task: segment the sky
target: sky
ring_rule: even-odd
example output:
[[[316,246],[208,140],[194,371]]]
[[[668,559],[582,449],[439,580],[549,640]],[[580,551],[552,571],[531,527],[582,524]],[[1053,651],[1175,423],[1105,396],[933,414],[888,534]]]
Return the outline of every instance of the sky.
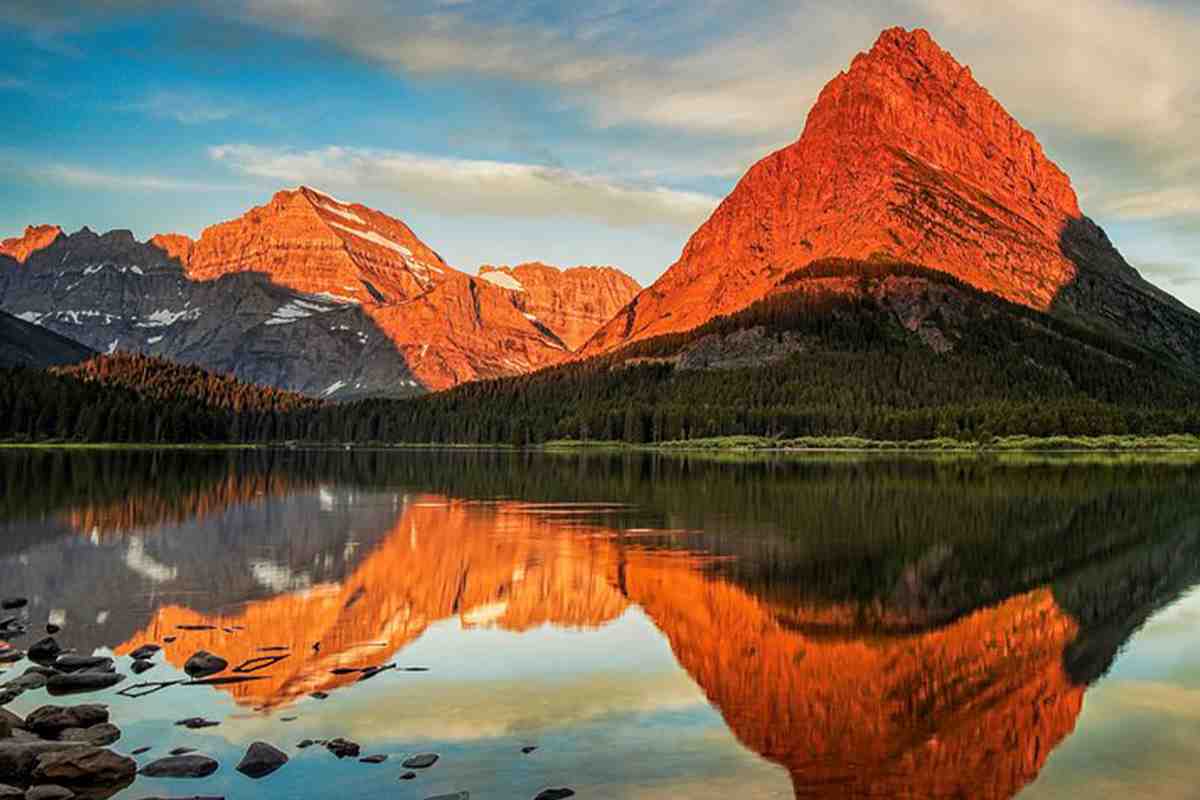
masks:
[[[1103,226],[1130,262],[1157,284],[1200,309],[1200,5],[1191,0],[911,0],[844,2],[837,0],[613,0],[554,2],[542,0],[95,0],[3,0],[0,14],[0,237],[16,235],[29,223],[55,223],[67,230],[129,228],[140,238],[167,231],[195,234],[267,201],[275,191],[305,183],[400,217],[453,265],[471,272],[484,263],[614,264],[648,284],[676,259],[688,237],[754,161],[798,138],[817,92],[888,26],[924,27],[1041,140],[1050,156],[1071,175],[1085,212]]]

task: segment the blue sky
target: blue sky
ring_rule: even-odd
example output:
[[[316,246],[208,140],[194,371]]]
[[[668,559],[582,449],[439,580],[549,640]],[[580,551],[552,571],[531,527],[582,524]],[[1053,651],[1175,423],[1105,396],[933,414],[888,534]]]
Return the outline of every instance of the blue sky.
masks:
[[[753,161],[796,138],[820,87],[890,25],[924,26],[1042,140],[1051,156],[1071,174],[1083,206],[1145,275],[1196,307],[1200,306],[1200,13],[1195,3],[1118,0],[1012,0],[902,0],[848,4],[823,0],[546,2],[537,0],[228,0],[218,3],[129,0],[6,0],[0,7],[0,236],[14,235],[29,223],[55,222],[67,229],[129,227],[141,238],[162,231],[198,232],[266,201],[274,190],[305,182],[401,217],[453,264],[471,272],[480,264],[538,259],[560,264],[612,263],[648,283],[673,262],[690,234]]]

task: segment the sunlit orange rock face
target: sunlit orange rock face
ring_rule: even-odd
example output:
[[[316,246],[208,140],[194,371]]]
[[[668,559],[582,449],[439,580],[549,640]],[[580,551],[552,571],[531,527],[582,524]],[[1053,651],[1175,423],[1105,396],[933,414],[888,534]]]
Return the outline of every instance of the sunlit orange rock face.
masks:
[[[817,260],[829,258],[902,260],[947,272],[978,288],[1037,310],[1057,310],[1116,325],[1148,303],[1170,305],[1173,313],[1200,320],[1146,282],[1123,260],[1100,229],[1082,215],[1068,176],[1046,156],[1033,134],[1021,126],[952,56],[940,48],[924,30],[884,30],[872,49],[855,57],[849,69],[829,81],[811,110],[800,139],[756,163],[687,244],[679,260],[591,340],[582,352],[589,356],[660,334],[689,330],[718,315],[740,310],[774,290],[781,278]]]
[[[578,539],[536,515],[507,514],[503,506],[483,511],[477,505],[419,497],[399,519],[392,533],[346,580],[250,603],[223,616],[205,616],[178,605],[159,608],[148,628],[115,649],[120,654],[172,634],[179,639],[164,646],[167,661],[179,667],[198,649],[207,649],[228,659],[232,667],[267,654],[261,647],[286,647],[290,656],[258,674],[266,679],[226,687],[238,702],[266,710],[285,705],[313,691],[327,690],[354,682],[358,675],[333,675],[333,668],[381,666],[435,622],[457,617],[466,626],[493,626],[518,632],[548,623],[573,627],[599,626],[619,617],[628,604],[607,577],[614,572],[613,552],[601,541]],[[180,625],[213,625],[214,631],[179,630]]]
[[[31,254],[50,245],[63,232],[57,225],[27,226],[22,236],[5,239],[0,242],[0,255],[8,256],[21,263],[25,262]]]
[[[208,227],[196,242],[175,233],[153,237],[152,243],[183,264],[189,278],[207,282],[235,272],[259,272],[269,277],[272,282],[302,292],[357,303],[395,346],[425,389],[441,389],[469,380],[518,374],[559,362],[569,356],[569,347],[557,334],[556,325],[543,325],[528,312],[526,299],[504,287],[454,269],[399,220],[360,204],[344,202],[308,187],[278,192],[269,202],[234,220]],[[586,290],[609,291],[609,282],[601,281],[574,291],[564,290],[545,302],[565,320],[590,320],[588,335],[629,298],[623,295],[618,303],[604,296],[593,304]],[[560,327],[577,341],[583,339],[583,329],[564,323]]]
[[[572,350],[579,348],[637,294],[641,287],[634,279],[615,268],[606,266],[586,266],[563,269],[538,262],[529,262],[514,267],[485,265],[480,268],[480,277],[512,291],[514,303],[526,314],[549,329]]]

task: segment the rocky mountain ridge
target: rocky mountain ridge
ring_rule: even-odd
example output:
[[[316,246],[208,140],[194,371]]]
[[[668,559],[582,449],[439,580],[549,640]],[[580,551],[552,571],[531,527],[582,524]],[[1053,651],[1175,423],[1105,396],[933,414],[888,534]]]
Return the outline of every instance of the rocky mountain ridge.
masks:
[[[800,139],[756,163],[687,244],[679,260],[594,336],[581,352],[590,356],[658,335],[690,330],[717,316],[737,311],[770,294],[787,276],[827,258],[909,262],[944,271],[985,292],[1159,349],[1193,368],[1200,368],[1200,315],[1146,281],[1122,258],[1102,230],[1082,213],[1068,176],[1046,156],[1035,136],[1012,118],[972,75],[923,30],[885,30],[869,52],[862,53],[824,88],[812,109]]]
[[[0,248],[0,308],[20,318],[71,338],[101,352],[127,349],[234,374],[241,379],[335,399],[375,395],[404,396],[476,379],[516,374],[564,360],[570,352],[557,330],[578,343],[602,323],[601,312],[621,306],[636,288],[603,298],[595,312],[584,288],[576,288],[544,307],[554,315],[548,325],[537,318],[522,293],[453,269],[399,220],[359,204],[346,203],[309,187],[278,192],[268,203],[230,221],[211,226],[196,241],[179,234],[162,234],[140,243],[126,230],[97,235],[86,228],[69,235],[54,226],[29,227],[23,237],[6,240]]]

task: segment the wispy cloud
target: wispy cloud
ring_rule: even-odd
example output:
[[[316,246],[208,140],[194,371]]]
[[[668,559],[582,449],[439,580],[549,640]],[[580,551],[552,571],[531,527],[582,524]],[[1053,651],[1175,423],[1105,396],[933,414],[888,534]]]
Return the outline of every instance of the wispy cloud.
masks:
[[[505,217],[577,216],[615,226],[670,225],[691,229],[713,210],[718,199],[707,195],[658,187],[626,184],[606,177],[539,165],[482,160],[449,159],[397,151],[351,148],[334,146],[310,150],[295,150],[226,143],[209,149],[210,157],[239,173],[280,183],[308,183],[332,188],[353,187],[389,190],[407,196],[427,209],[454,214],[476,214]]]
[[[161,90],[149,94],[139,101],[123,106],[123,110],[141,113],[160,119],[171,119],[183,124],[191,125],[211,123],[229,119],[240,113],[237,104],[193,92],[186,92]]]
[[[1145,262],[1138,265],[1139,271],[1146,277],[1152,280],[1166,282],[1175,286],[1182,286],[1196,284],[1200,284],[1200,265],[1177,262]]]
[[[174,192],[179,191],[229,191],[238,190],[243,187],[155,175],[103,171],[84,166],[61,163],[54,163],[21,170],[31,179],[83,188],[122,191]]]

